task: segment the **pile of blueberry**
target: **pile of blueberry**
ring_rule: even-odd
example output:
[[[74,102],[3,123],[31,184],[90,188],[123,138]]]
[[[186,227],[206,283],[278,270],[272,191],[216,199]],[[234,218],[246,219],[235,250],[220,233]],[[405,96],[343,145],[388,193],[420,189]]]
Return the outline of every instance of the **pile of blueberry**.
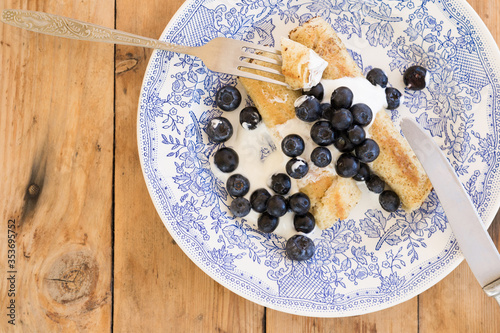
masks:
[[[230,205],[230,209],[233,214],[238,217],[246,216],[250,211],[250,202],[244,196],[248,193],[250,186],[249,180],[244,176],[240,174],[233,174],[228,179],[226,183],[226,188],[229,194],[234,198]],[[232,137],[233,133],[233,128],[231,123],[226,117],[213,117],[208,123],[205,130],[210,140],[217,143],[224,143]],[[233,111],[238,108],[241,103],[241,95],[237,88],[227,85],[218,90],[215,100],[218,107],[224,111],[228,112]],[[228,173],[235,171],[239,163],[239,157],[237,153],[234,149],[227,147],[220,147],[214,155],[214,163],[221,172]],[[242,110],[240,114],[240,122],[245,128],[254,129],[262,118],[255,107],[247,107]]]
[[[237,217],[243,217],[249,214],[252,209],[260,214],[257,222],[258,228],[261,232],[270,233],[276,229],[279,223],[279,218],[285,215],[290,209],[294,214],[294,226],[296,231],[306,234],[312,232],[315,226],[315,218],[309,211],[311,204],[308,196],[301,192],[290,195],[291,183],[290,177],[284,173],[279,173],[272,175],[269,184],[272,194],[266,188],[260,188],[251,193],[249,200],[244,197],[249,192],[250,182],[245,176],[235,173],[228,178],[226,184],[226,190],[233,199],[229,208],[233,215]],[[306,260],[312,257],[315,249],[313,241],[303,234],[296,234],[287,241],[286,252],[290,259],[297,260]],[[211,141],[218,143],[223,143],[230,139],[233,134],[233,126],[226,117],[214,117],[209,122],[205,130]],[[225,173],[231,173],[238,167],[239,159],[237,152],[233,149],[228,147],[220,147],[214,155],[214,163],[219,170]],[[238,108],[241,102],[241,95],[235,87],[229,86],[224,86],[216,93],[216,103],[218,107],[227,112],[233,111]],[[261,117],[256,107],[250,106],[242,109],[239,116],[241,126],[247,130],[254,130],[261,121]],[[288,164],[287,169],[293,174],[301,170],[301,163],[299,160],[297,165]]]
[[[373,113],[369,106],[363,103],[353,104],[353,92],[347,87],[339,87],[331,94],[330,103],[320,103],[324,95],[323,85],[319,84],[304,92],[295,109],[297,118],[309,123],[314,123],[311,127],[310,136],[316,145],[310,156],[311,162],[318,167],[325,167],[332,163],[332,156],[328,146],[332,145],[342,153],[335,163],[335,170],[339,176],[364,181],[369,190],[379,195],[379,201],[383,209],[390,212],[396,211],[400,205],[400,199],[394,191],[386,189],[386,183],[371,171],[367,163],[373,162],[380,154],[378,143],[367,137],[364,128],[373,120]],[[310,212],[310,199],[306,194],[299,192],[289,195],[291,187],[291,178],[298,179],[303,178],[309,171],[308,162],[299,157],[305,151],[305,142],[298,134],[291,134],[282,139],[281,146],[282,152],[291,159],[286,163],[286,173],[274,174],[268,182],[273,194],[264,188],[256,189],[250,196],[250,201],[244,197],[249,192],[250,186],[249,180],[241,174],[232,174],[226,182],[226,189],[233,199],[230,205],[230,211],[237,217],[243,217],[249,214],[252,209],[260,214],[257,222],[260,232],[271,233],[276,229],[282,216],[289,210],[294,213],[294,228],[299,233],[293,236],[286,242],[286,254],[292,260],[308,260],[314,255],[315,246],[312,240],[304,234],[311,233],[315,226],[314,216]],[[388,79],[382,69],[374,68],[368,72],[366,79],[374,85],[378,85],[385,89],[387,109],[396,109],[400,104],[401,93],[393,87],[387,87]],[[205,130],[208,136],[213,142],[220,143],[226,142],[233,134],[233,127],[226,117],[214,117],[209,122]],[[224,86],[216,93],[216,105],[224,111],[233,111],[238,108],[241,102],[241,94],[234,86]],[[237,169],[239,161],[237,152],[230,147],[222,147],[214,154],[214,163],[221,172],[230,173]],[[426,68],[413,66],[406,70],[403,80],[408,89],[419,90],[425,87]],[[247,130],[254,130],[261,121],[261,116],[255,106],[244,107],[240,113],[239,120],[242,127]]]
[[[257,224],[260,231],[267,233],[273,232],[277,227],[279,223],[279,218],[285,215],[290,209],[294,214],[294,227],[296,231],[306,234],[312,232],[315,226],[315,221],[314,217],[309,211],[311,204],[308,196],[300,191],[286,197],[289,194],[291,186],[291,179],[286,173],[278,173],[271,176],[270,185],[273,195],[263,188],[255,190],[251,195],[250,200],[251,206],[253,210],[261,214],[258,219]],[[312,240],[303,234],[296,234],[287,241],[286,252],[289,258],[293,260],[306,260],[312,257],[315,249]]]
[[[320,103],[324,96],[324,87],[320,84],[307,91],[303,91],[303,95],[296,101],[296,117],[308,123],[313,123],[310,132],[310,137],[317,145],[312,152],[310,158],[311,162],[318,167],[327,167],[331,162],[335,163],[335,170],[339,176],[365,182],[369,190],[379,195],[379,201],[384,210],[391,212],[396,211],[400,205],[400,200],[396,193],[391,190],[386,190],[385,182],[379,177],[371,172],[368,163],[372,162],[379,156],[380,148],[374,140],[366,137],[365,127],[371,123],[373,118],[373,113],[370,107],[364,103],[353,104],[353,92],[347,87],[340,87],[334,90],[330,98],[330,103]],[[307,163],[298,157],[304,150],[304,140],[296,134],[290,134],[282,140],[282,152],[291,158],[287,165],[287,173],[293,178],[299,179],[305,176],[309,169]],[[401,93],[393,87],[387,87],[388,78],[381,69],[375,68],[368,72],[366,79],[374,85],[378,85],[385,89],[387,105],[387,109],[396,109],[400,104]],[[332,161],[331,151],[327,148],[330,144],[342,153],[336,161]]]

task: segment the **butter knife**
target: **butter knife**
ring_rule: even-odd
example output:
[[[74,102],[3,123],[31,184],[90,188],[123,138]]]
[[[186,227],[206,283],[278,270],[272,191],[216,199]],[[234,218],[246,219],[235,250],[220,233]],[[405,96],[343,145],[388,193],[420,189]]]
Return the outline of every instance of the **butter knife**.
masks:
[[[495,245],[489,235],[485,226],[478,215],[476,210],[468,195],[445,156],[429,134],[424,131],[415,121],[405,117],[400,124],[403,132],[408,142],[423,166],[431,182],[445,212],[459,246],[472,272],[487,295],[496,299],[500,305],[500,255]]]

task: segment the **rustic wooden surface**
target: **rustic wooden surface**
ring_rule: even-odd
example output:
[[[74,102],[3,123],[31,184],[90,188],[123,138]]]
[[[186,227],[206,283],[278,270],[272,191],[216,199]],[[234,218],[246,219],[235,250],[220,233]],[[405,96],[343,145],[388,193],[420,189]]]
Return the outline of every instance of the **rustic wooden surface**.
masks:
[[[500,307],[484,294],[465,263],[436,285],[415,298],[392,308],[362,316],[328,319],[311,318],[291,315],[264,308],[234,294],[212,280],[187,258],[170,236],[156,213],[144,183],[138,157],[135,131],[139,91],[151,51],[140,48],[74,41],[36,34],[0,24],[0,190],[1,223],[0,228],[0,332],[214,332],[498,332],[500,328]],[[44,11],[67,16],[152,37],[158,37],[171,17],[182,4],[182,0],[150,1],[121,0],[51,1],[3,0],[0,9],[15,8]],[[16,326],[8,324],[9,291],[7,257],[9,220],[15,221],[17,236],[15,286]],[[500,0],[469,0],[499,43],[500,39]],[[497,217],[489,230],[496,244],[500,243],[500,222]]]

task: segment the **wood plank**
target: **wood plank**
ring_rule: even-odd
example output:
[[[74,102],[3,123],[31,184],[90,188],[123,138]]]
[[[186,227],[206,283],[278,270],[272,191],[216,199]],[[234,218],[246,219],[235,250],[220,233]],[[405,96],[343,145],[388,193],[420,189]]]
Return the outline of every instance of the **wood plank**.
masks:
[[[262,332],[262,319],[264,308],[238,296],[218,284],[196,266],[174,242],[157,214],[146,189],[138,157],[136,131],[137,105],[143,76],[152,51],[133,47],[117,46],[116,61],[116,127],[115,234],[114,327],[116,332],[160,332],[174,330],[178,332]],[[172,16],[184,1],[179,0],[138,2],[131,0],[117,0],[117,28],[150,37],[158,38]]]
[[[0,286],[1,332],[42,332],[81,331],[108,332],[111,325],[111,231],[113,140],[113,46],[82,42],[41,35],[0,24],[0,59],[2,71],[0,78],[0,177],[2,184],[0,195],[1,218],[0,235],[1,281]],[[45,11],[112,26],[113,22],[114,4],[112,0],[91,0],[77,3],[69,0],[33,2],[6,0],[0,3],[0,9],[15,8]],[[7,220],[15,220],[17,235],[15,267],[7,267]],[[6,269],[15,270],[15,296],[7,296]],[[8,323],[5,316],[7,303],[15,300],[15,326]],[[28,185],[33,183],[39,187],[38,192],[32,186],[32,192],[27,193]]]
[[[461,332],[471,332],[494,333],[498,332],[500,325],[500,309],[497,302],[493,299],[486,296],[480,287],[466,263],[464,262],[448,276],[442,281],[427,291],[420,295],[420,328],[422,332],[448,332],[452,333]]]
[[[483,21],[499,46],[500,43],[500,25],[498,25],[498,20],[500,17],[500,0],[466,0],[474,9]]]
[[[420,295],[420,329],[424,332],[498,332],[500,325],[500,309],[495,301],[485,295],[469,268],[466,262],[464,262],[448,276],[436,285]],[[500,0],[468,0],[470,4],[484,21],[497,43],[500,43],[500,27],[497,23],[500,17],[499,9],[500,5]],[[500,248],[500,219],[497,215],[490,228],[490,234],[498,248]]]

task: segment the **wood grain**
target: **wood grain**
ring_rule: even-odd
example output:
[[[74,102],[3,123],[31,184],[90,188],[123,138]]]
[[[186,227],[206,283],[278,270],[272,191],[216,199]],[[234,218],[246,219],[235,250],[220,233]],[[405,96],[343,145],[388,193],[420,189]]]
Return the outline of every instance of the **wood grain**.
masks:
[[[15,220],[17,231],[17,247],[15,269],[15,297],[17,318],[15,327],[6,322],[7,295],[6,284],[0,283],[1,314],[0,331],[38,332],[87,331],[109,331],[111,324],[111,228],[113,149],[113,46],[85,43],[36,34],[0,24],[2,70],[0,85],[1,102],[0,123],[1,143],[0,150],[2,189],[0,196],[2,211],[0,232],[2,236],[0,255],[4,269],[7,248],[3,243],[8,219]],[[0,9],[9,7],[44,11],[109,25],[113,24],[113,0],[77,2],[67,1],[49,2],[4,1]],[[38,191],[26,192],[29,184],[37,184]],[[2,268],[2,282],[7,279]]]
[[[2,216],[0,227],[0,332],[361,332],[498,332],[500,325],[500,307],[484,294],[465,263],[436,285],[413,299],[385,310],[360,316],[341,318],[314,318],[291,315],[262,307],[240,297],[215,282],[190,261],[169,235],[153,206],[143,178],[137,153],[136,123],[138,99],[143,76],[152,51],[147,49],[73,41],[39,35],[0,24],[0,180],[0,209]],[[159,37],[168,22],[184,1],[180,0],[138,2],[133,0],[50,1],[4,0],[0,7],[47,11],[151,37]],[[16,294],[17,326],[8,325],[6,318],[8,284],[5,280],[7,248],[4,244],[9,219],[15,220],[17,229]],[[469,0],[499,43],[500,39],[500,0]],[[496,244],[500,244],[500,222],[498,216],[489,230]],[[30,184],[38,185],[39,191],[27,192]]]

